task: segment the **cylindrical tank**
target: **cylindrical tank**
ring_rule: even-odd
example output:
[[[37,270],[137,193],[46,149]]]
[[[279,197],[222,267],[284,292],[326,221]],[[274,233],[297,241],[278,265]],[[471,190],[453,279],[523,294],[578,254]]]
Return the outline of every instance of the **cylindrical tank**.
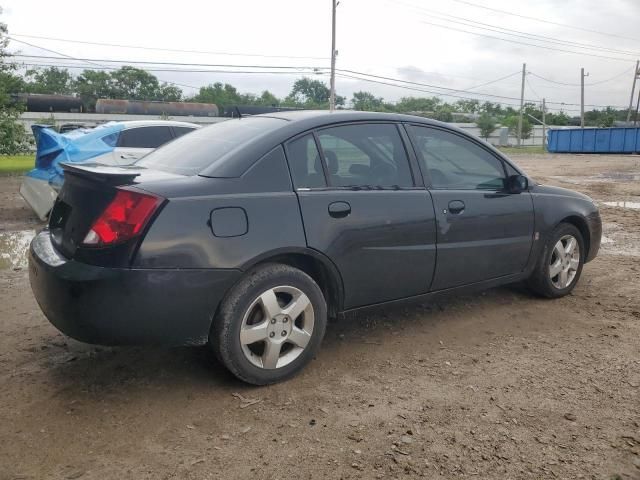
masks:
[[[214,104],[201,103],[179,102],[142,101],[111,99],[98,99],[96,103],[96,113],[113,114],[159,115],[182,116],[218,116],[218,107]]]
[[[82,112],[82,102],[80,98],[74,96],[66,95],[34,94],[18,94],[13,96],[15,101],[24,103],[27,111],[32,112]]]

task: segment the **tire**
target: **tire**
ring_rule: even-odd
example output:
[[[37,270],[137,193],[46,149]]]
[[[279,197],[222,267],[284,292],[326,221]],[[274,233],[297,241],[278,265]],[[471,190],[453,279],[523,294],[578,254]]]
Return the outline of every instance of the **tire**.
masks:
[[[314,356],[318,350],[325,332],[327,320],[327,306],[321,290],[312,278],[302,271],[287,265],[271,263],[260,266],[248,272],[244,278],[232,288],[223,301],[213,322],[209,342],[219,360],[239,379],[254,385],[266,385],[283,381],[297,374]]]
[[[553,229],[548,237],[534,269],[528,281],[529,288],[537,294],[549,298],[558,298],[569,294],[574,288],[580,277],[584,263],[585,253],[584,241],[580,232],[574,225],[567,223],[561,223]],[[572,237],[576,241],[577,251],[573,250],[573,255],[567,255],[568,243]],[[562,253],[558,250],[561,244],[566,257],[562,258]],[[552,275],[560,268],[559,272],[556,276]],[[565,270],[567,276],[563,277]]]

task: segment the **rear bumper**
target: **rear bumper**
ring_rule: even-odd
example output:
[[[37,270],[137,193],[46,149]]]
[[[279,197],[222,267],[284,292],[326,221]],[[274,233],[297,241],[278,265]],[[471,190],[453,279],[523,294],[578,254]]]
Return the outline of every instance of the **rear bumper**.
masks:
[[[193,269],[119,269],[98,267],[66,259],[54,249],[48,230],[37,235],[31,243],[29,255],[29,276],[34,295],[44,314],[55,327],[68,336],[87,343],[106,345],[132,345],[151,344],[172,346],[187,345],[199,345],[207,342],[212,318],[223,296],[241,274],[239,270]]]

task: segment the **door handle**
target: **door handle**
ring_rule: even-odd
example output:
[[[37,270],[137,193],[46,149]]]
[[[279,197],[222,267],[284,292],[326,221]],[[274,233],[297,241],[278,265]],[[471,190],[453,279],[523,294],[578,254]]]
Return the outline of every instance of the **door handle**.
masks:
[[[342,201],[332,202],[328,207],[328,211],[331,216],[335,218],[343,218],[347,216],[351,213],[351,207],[349,203]]]
[[[459,200],[454,200],[449,202],[448,206],[450,214],[458,214],[464,211],[465,207],[465,203]]]

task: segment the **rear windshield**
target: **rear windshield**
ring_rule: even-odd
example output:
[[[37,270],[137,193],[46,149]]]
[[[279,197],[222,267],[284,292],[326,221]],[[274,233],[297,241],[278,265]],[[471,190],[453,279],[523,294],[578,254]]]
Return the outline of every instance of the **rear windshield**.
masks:
[[[137,164],[143,167],[187,176],[196,175],[242,145],[282,126],[284,121],[280,119],[261,117],[246,117],[246,118],[226,120],[194,131],[175,140],[154,151],[141,159]]]

